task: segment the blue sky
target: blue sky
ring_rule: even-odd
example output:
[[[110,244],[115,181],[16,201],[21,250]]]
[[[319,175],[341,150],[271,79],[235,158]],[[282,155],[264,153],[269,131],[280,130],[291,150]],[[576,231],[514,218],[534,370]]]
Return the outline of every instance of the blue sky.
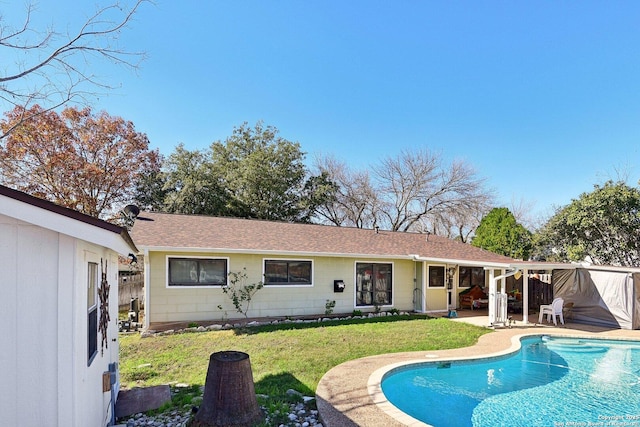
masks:
[[[470,163],[496,192],[500,204],[507,206],[514,200],[532,203],[531,214],[548,214],[552,205],[563,205],[623,171],[632,185],[637,185],[640,173],[637,164],[640,136],[640,1],[179,1],[157,0],[156,5],[144,5],[120,40],[122,46],[133,51],[144,50],[150,56],[136,73],[126,69],[100,68],[105,80],[121,87],[96,101],[94,108],[132,121],[163,154],[170,154],[181,141],[189,149],[205,148],[214,140],[224,140],[240,123],[262,121],[279,129],[284,138],[300,143],[310,162],[315,154],[331,155],[357,168],[367,168],[386,156],[395,156],[400,150],[427,147],[449,160],[462,159]],[[57,25],[72,25],[94,10],[93,1],[79,6],[70,0],[40,0],[38,12]],[[6,17],[20,12],[1,0],[0,7]]]

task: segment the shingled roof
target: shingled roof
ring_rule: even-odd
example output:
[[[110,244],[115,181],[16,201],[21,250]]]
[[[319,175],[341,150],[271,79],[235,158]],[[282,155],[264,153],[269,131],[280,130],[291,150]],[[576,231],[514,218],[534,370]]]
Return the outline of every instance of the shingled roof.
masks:
[[[513,263],[513,259],[439,236],[404,232],[395,232],[324,225],[303,224],[221,217],[141,212],[130,233],[138,248],[151,250],[182,251],[204,251],[311,255],[410,258],[414,256],[436,260],[448,260],[471,264],[486,263],[508,264]]]

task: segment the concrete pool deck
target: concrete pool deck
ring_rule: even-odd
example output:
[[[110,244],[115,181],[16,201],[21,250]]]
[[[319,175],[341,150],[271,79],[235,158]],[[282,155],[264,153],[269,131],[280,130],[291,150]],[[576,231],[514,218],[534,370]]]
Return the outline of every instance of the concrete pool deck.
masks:
[[[323,376],[316,390],[316,402],[324,427],[384,427],[421,426],[427,425],[411,418],[388,403],[380,391],[380,381],[385,372],[394,365],[416,362],[439,361],[494,356],[519,350],[519,340],[521,336],[542,334],[615,339],[640,339],[640,331],[605,328],[569,322],[564,327],[557,327],[544,325],[524,324],[517,319],[513,328],[497,328],[493,331],[482,336],[475,346],[447,350],[394,353],[367,357],[346,362],[334,367]],[[480,326],[488,326],[488,317],[484,315],[476,315],[471,312],[450,320],[470,323]],[[530,322],[537,320],[530,315]]]

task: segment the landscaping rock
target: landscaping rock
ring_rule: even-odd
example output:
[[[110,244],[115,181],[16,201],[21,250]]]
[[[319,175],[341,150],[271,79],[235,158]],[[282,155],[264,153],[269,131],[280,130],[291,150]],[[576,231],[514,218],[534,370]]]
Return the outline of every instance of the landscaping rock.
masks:
[[[116,417],[120,418],[147,411],[159,408],[164,404],[171,401],[171,394],[169,385],[160,385],[151,387],[139,388],[135,388],[128,390],[120,390],[115,409]]]

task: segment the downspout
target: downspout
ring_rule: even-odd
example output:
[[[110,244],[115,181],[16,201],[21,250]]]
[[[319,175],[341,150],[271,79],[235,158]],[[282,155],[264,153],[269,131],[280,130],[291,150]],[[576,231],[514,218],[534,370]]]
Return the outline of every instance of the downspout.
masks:
[[[148,330],[150,326],[150,269],[149,250],[144,248],[144,313],[144,322],[143,329]]]

